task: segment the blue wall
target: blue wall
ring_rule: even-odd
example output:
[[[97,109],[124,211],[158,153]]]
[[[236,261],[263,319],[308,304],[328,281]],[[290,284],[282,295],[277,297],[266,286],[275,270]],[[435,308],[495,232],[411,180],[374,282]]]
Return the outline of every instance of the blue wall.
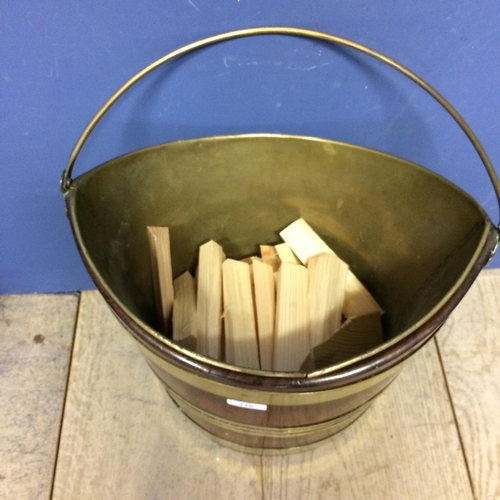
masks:
[[[500,5],[499,1],[427,0],[416,2],[389,0],[272,0],[196,0],[104,1],[19,0],[1,3],[0,21],[0,293],[54,292],[94,288],[80,261],[64,213],[58,181],[74,143],[96,110],[126,79],[154,59],[183,44],[218,32],[261,25],[290,25],[325,31],[363,43],[401,62],[437,88],[466,119],[483,144],[495,166],[500,167]],[[404,78],[364,57],[305,40],[285,37],[256,37],[227,43],[193,54],[146,78],[120,100],[97,127],[77,162],[75,175],[117,155],[155,143],[213,134],[265,131],[313,135],[357,143],[407,158],[437,171],[473,195],[497,223],[498,211],[495,195],[475,153],[459,129],[436,103]],[[499,256],[491,264],[498,268]]]

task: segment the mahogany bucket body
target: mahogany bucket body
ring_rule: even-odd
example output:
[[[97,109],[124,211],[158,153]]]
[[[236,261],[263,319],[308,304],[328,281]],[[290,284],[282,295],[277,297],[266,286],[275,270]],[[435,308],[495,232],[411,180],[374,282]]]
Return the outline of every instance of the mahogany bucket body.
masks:
[[[71,172],[75,157],[96,123],[121,92],[88,127],[75,149],[61,183],[67,212],[78,249],[90,275],[112,310],[137,342],[140,349],[172,397],[189,418],[221,443],[252,453],[286,453],[317,445],[355,420],[397,375],[411,355],[432,337],[464,295],[495,250],[499,233],[479,204],[461,189],[431,171],[402,159],[362,147],[319,138],[273,134],[257,134],[208,137],[161,144],[117,157],[71,180]],[[221,244],[229,258],[243,258],[257,253],[258,245],[278,243],[280,230],[302,216],[351,268],[383,307],[384,344],[349,361],[310,373],[269,372],[235,367],[188,351],[160,333],[156,314],[146,226],[169,226],[174,278],[186,270],[194,271],[199,245],[212,239]]]

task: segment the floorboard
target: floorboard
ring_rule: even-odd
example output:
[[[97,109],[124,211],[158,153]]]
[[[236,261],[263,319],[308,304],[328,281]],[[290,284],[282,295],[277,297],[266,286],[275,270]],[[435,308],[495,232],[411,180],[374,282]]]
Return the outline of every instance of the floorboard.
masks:
[[[375,400],[371,408],[351,426],[332,438],[329,443],[313,451],[287,457],[265,457],[263,463],[264,498],[269,500],[330,499],[336,498],[355,500],[448,499],[453,500],[473,498],[464,460],[435,345],[433,340],[417,353],[387,390]]]
[[[220,446],[200,432],[171,401],[158,380],[146,363],[131,338],[117,321],[97,292],[84,292],[82,296],[57,467],[53,499],[67,500],[87,498],[112,499],[222,499],[261,499],[260,462],[259,457],[245,455]]]
[[[50,495],[65,394],[78,300],[76,295],[20,295],[0,297],[0,499],[49,499]]]
[[[484,271],[439,333],[437,339],[467,461],[476,498],[482,500],[500,499],[500,269]]]

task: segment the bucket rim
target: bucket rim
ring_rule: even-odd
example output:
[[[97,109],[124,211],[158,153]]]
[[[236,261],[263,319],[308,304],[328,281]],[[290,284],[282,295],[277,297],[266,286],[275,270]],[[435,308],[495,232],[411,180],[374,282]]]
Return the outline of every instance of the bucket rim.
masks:
[[[279,390],[293,392],[308,390],[316,391],[351,384],[380,373],[402,362],[428,341],[444,322],[468,290],[481,270],[487,263],[498,240],[497,232],[484,210],[471,196],[446,178],[420,165],[384,152],[357,145],[315,137],[265,133],[205,137],[180,140],[148,147],[119,156],[93,168],[75,179],[65,195],[66,209],[78,250],[86,268],[97,288],[117,318],[143,347],[165,360],[194,374],[239,387],[243,386],[268,391]],[[103,279],[87,252],[77,221],[75,200],[79,185],[100,169],[119,159],[168,144],[194,142],[205,140],[255,138],[253,137],[288,138],[318,141],[358,148],[396,159],[423,170],[451,186],[472,201],[484,217],[484,226],[479,245],[463,273],[454,285],[434,308],[410,328],[376,348],[366,352],[362,355],[324,369],[308,373],[296,372],[273,372],[239,367],[211,359],[180,347],[135,316],[117,297]]]

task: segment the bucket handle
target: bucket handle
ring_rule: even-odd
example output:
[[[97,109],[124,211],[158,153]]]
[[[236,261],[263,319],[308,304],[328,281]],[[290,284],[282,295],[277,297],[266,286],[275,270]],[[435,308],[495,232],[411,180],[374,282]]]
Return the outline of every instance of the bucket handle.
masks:
[[[186,45],[171,52],[153,62],[133,76],[116,91],[103,105],[89,123],[79,138],[70,155],[67,166],[62,175],[60,183],[61,190],[64,195],[71,186],[71,176],[75,161],[88,137],[94,128],[108,110],[118,99],[124,93],[139,80],[158,67],[175,58],[200,48],[220,42],[232,39],[250,36],[275,34],[297,36],[321,40],[351,48],[368,55],[382,62],[395,69],[413,81],[434,98],[451,116],[460,127],[466,135],[478,154],[488,174],[496,194],[500,212],[500,182],[493,166],[481,144],[469,126],[461,116],[444,97],[431,86],[410,70],[388,57],[376,51],[365,46],[340,37],[317,31],[299,28],[287,27],[272,27],[264,27],[250,28],[232,31],[205,38]]]

